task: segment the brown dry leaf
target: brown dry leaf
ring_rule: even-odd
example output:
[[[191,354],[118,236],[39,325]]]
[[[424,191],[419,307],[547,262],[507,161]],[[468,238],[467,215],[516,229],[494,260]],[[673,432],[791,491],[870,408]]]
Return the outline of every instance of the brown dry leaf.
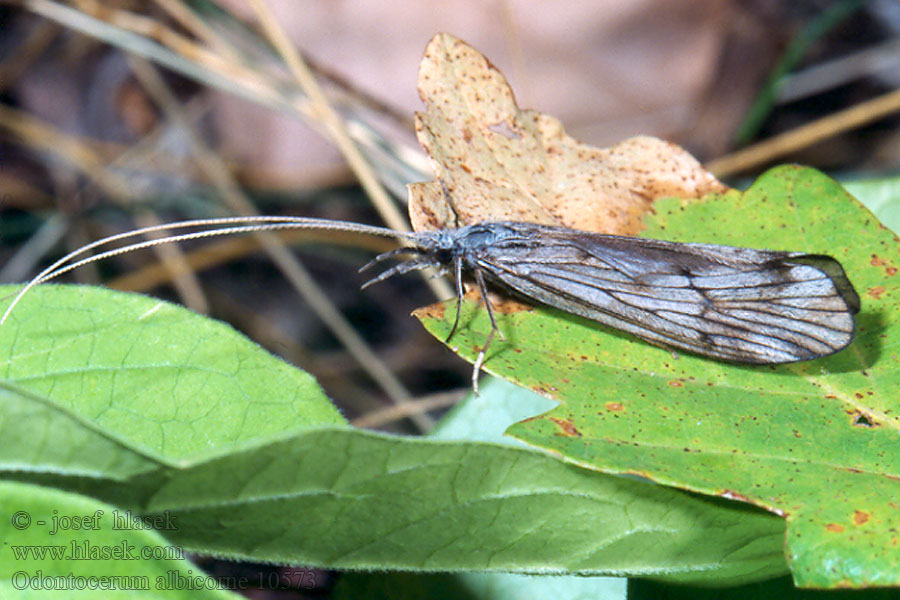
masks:
[[[567,135],[557,119],[532,110],[520,110],[505,78],[484,56],[461,40],[447,34],[438,34],[429,42],[419,69],[419,94],[427,109],[416,117],[417,136],[433,160],[436,180],[409,185],[409,206],[411,222],[416,231],[458,227],[482,221],[514,220],[559,225],[582,230],[633,236],[641,230],[642,215],[651,210],[652,201],[661,197],[696,197],[728,189],[679,146],[655,138],[642,136],[628,139],[607,150],[588,146]]]

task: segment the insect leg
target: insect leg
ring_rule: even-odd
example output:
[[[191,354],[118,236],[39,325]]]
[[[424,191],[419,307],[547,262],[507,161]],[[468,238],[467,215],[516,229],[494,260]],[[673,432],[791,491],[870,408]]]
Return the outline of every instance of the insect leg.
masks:
[[[360,273],[372,267],[378,263],[394,257],[401,254],[414,254],[421,255],[425,253],[422,249],[414,247],[401,247],[378,255],[359,269]]]
[[[453,264],[455,279],[457,306],[456,315],[454,324],[446,340],[447,343],[453,336],[459,324],[461,312],[461,305],[464,293],[462,279],[462,257],[455,257]]]
[[[440,265],[435,267],[436,271],[429,279],[434,279],[439,277],[443,277],[447,275],[449,271],[445,265]]]
[[[476,268],[474,271],[476,281],[479,287],[479,291],[485,306],[492,326],[491,337],[493,336],[494,332],[498,333],[501,339],[506,339],[505,338],[497,325],[488,294],[487,288],[481,270]],[[484,349],[485,351],[487,348],[487,342]]]
[[[473,367],[472,382],[474,392],[478,396],[478,376],[486,358],[486,352],[492,341],[495,333],[500,335],[501,339],[504,339],[503,335],[496,323],[483,275],[481,270],[476,268],[474,271],[476,281],[491,323],[491,330],[484,344],[477,357]]]
[[[360,289],[364,289],[371,285],[385,280],[395,275],[407,273],[414,270],[423,270],[437,265],[431,258],[417,258],[397,264],[379,275],[369,280],[362,285]]]

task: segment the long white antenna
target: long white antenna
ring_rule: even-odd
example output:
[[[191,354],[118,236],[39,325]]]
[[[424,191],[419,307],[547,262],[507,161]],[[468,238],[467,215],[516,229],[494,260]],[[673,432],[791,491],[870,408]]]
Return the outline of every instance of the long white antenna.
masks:
[[[391,229],[344,221],[301,217],[267,216],[250,216],[246,217],[228,217],[182,221],[155,225],[137,229],[106,237],[78,248],[56,261],[33,278],[19,291],[0,319],[1,326],[25,294],[33,287],[83,265],[136,250],[174,242],[233,234],[289,229],[311,229],[341,231],[386,237],[406,241],[415,239],[415,234],[400,232]],[[153,232],[194,227],[218,227],[213,229],[144,241],[107,251],[67,264],[78,256],[105,244]]]

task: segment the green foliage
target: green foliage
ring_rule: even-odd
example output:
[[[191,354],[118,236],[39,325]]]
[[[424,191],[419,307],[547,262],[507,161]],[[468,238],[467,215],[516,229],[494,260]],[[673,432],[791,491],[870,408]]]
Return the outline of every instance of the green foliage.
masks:
[[[815,361],[775,367],[747,367],[719,363],[689,355],[679,355],[546,308],[502,316],[500,326],[508,340],[492,345],[485,369],[561,402],[557,408],[511,427],[508,433],[534,446],[550,450],[579,465],[609,473],[633,473],[661,483],[708,494],[747,501],[787,517],[787,554],[796,583],[805,587],[896,585],[900,580],[895,558],[900,516],[895,500],[900,494],[900,453],[896,442],[900,419],[895,391],[900,381],[895,343],[900,335],[900,286],[898,238],[826,176],[810,169],[782,166],[761,177],[749,190],[689,201],[657,201],[654,215],[646,220],[648,237],[832,254],[843,263],[864,301],[853,345],[837,355]],[[471,361],[491,328],[484,312],[467,302],[462,329],[451,342]],[[424,319],[426,327],[442,338],[453,321],[450,302],[444,321]]]
[[[543,584],[595,595],[615,593],[615,584],[599,577],[566,584],[565,575],[615,575],[718,586],[754,583],[786,573],[784,520],[743,503],[695,495],[674,487],[742,500],[786,515],[788,561],[799,584],[827,586],[895,583],[891,529],[897,526],[896,390],[897,283],[898,241],[829,179],[809,169],[781,168],[763,177],[748,191],[690,202],[658,202],[647,236],[823,252],[839,257],[864,299],[857,339],[849,349],[829,359],[780,367],[738,367],[669,352],[544,308],[500,316],[506,339],[493,345],[486,369],[557,400],[559,405],[517,386],[485,381],[481,398],[470,398],[443,421],[430,439],[390,436],[351,429],[310,377],[277,359],[226,326],[151,298],[76,286],[41,286],[29,294],[0,331],[4,381],[0,386],[0,494],[6,522],[23,505],[36,515],[54,511],[91,515],[99,506],[177,520],[175,529],[134,533],[140,543],[256,561],[350,569],[401,570],[421,573],[402,577],[428,590],[441,583],[427,572],[467,573],[448,587],[471,597],[514,596],[538,585],[508,573],[559,574]],[[4,525],[0,585],[12,590],[12,572],[31,569],[59,575],[60,564],[16,562],[11,545],[57,543],[41,530],[19,531]],[[462,327],[452,342],[471,360],[489,330],[485,312],[467,302]],[[91,544],[113,546],[119,531],[91,531]],[[118,573],[102,561],[78,564],[84,573]],[[438,336],[447,334],[451,309],[444,320],[424,320]],[[344,584],[351,595],[374,585],[363,576]],[[150,563],[138,568],[151,574],[173,565]],[[547,454],[501,436],[504,430]],[[636,474],[664,485],[612,474]],[[192,569],[176,560],[175,570]]]
[[[128,512],[83,496],[30,484],[0,480],[0,537],[3,541],[0,557],[0,595],[4,598],[65,598],[70,597],[116,599],[121,598],[172,599],[222,599],[239,597],[220,589],[217,584],[183,557],[183,549],[173,546],[152,528],[145,528]]]
[[[841,182],[845,189],[857,198],[887,227],[896,233],[900,233],[900,178],[867,179],[859,179]]]
[[[598,474],[526,448],[466,439],[465,427],[451,421],[442,426],[447,441],[382,435],[348,428],[309,377],[284,364],[224,325],[150,298],[76,286],[42,286],[26,298],[0,332],[0,348],[7,375],[0,397],[0,424],[6,444],[0,445],[2,477],[78,493],[150,517],[175,516],[177,528],[158,531],[169,543],[192,552],[260,561],[339,568],[640,575],[709,583],[752,581],[784,573],[781,520],[736,504],[712,501],[644,482]],[[481,419],[502,430],[515,419],[501,413],[489,418],[482,406]],[[4,546],[0,551],[0,563],[14,562]],[[215,414],[226,415],[222,429],[215,427]]]
[[[231,450],[259,440],[266,440],[307,426],[346,423],[341,415],[325,396],[312,377],[274,357],[223,323],[201,318],[180,307],[146,297],[72,286],[42,286],[23,300],[0,331],[3,380],[87,421],[110,437],[159,460],[170,463]],[[10,294],[16,288],[6,287],[0,294]]]

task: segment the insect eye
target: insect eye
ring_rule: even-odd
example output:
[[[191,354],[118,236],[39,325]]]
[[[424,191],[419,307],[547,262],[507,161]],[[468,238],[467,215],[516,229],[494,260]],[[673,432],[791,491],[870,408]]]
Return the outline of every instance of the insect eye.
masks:
[[[454,259],[457,252],[455,249],[438,249],[435,254],[435,259],[440,263],[444,264],[453,262]]]

